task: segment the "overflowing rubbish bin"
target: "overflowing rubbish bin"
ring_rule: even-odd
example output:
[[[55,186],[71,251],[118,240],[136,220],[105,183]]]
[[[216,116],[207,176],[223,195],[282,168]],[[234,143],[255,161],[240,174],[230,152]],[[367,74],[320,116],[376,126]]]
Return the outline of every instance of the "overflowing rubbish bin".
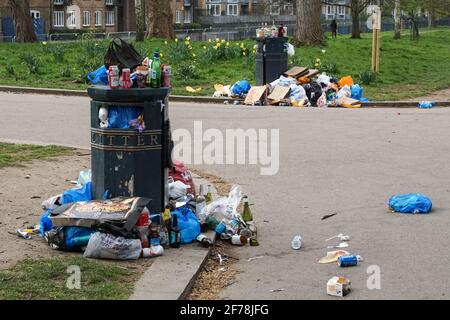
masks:
[[[93,86],[88,89],[88,93],[91,98],[91,159],[93,194],[94,199],[112,198],[121,196],[128,197],[146,197],[152,200],[149,208],[151,212],[162,212],[167,202],[167,175],[168,169],[171,165],[171,154],[172,144],[168,114],[168,100],[169,88],[133,88],[125,90],[114,90],[106,86]],[[129,122],[127,117],[130,113],[138,115],[136,127],[128,127]],[[102,122],[102,117],[107,118],[109,123]],[[110,112],[107,116],[101,114]]]
[[[257,43],[257,50],[255,59],[256,63],[255,73],[256,79],[256,85],[260,86],[274,81],[280,77],[288,68],[288,57],[286,45],[288,41],[288,37],[264,37],[256,39]]]

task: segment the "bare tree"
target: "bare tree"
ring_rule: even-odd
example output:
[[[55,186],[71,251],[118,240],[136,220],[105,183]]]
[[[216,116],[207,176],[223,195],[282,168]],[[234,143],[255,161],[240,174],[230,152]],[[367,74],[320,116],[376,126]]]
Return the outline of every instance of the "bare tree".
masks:
[[[29,0],[8,0],[7,5],[11,9],[12,17],[14,23],[16,38],[16,42],[33,42],[37,41],[36,35],[34,29],[30,13],[30,9]]]
[[[319,45],[323,44],[324,40],[324,32],[321,23],[322,0],[297,0],[297,26],[296,31],[294,37],[294,42],[298,45]]]
[[[165,38],[174,38],[173,17],[171,6],[171,1],[163,0],[151,0],[146,7],[147,29],[146,37],[148,38],[152,37]]]

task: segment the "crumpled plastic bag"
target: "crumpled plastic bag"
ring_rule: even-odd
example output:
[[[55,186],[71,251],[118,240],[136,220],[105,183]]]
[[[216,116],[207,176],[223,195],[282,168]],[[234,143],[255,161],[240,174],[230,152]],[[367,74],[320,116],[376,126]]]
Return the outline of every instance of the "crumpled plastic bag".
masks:
[[[344,76],[346,77],[342,77],[338,82],[339,86],[342,88],[346,85],[350,88],[354,83],[353,78],[350,76]]]
[[[388,202],[389,207],[393,209],[395,212],[406,213],[429,213],[432,208],[432,203],[430,199],[426,196],[421,194],[413,193],[407,194],[397,194],[391,197]]]
[[[121,237],[117,237],[110,234],[96,232],[91,235],[87,246],[83,256],[87,258],[113,259],[114,260],[136,260],[141,256],[142,247],[140,239],[128,239]]]
[[[61,197],[61,204],[66,204],[76,202],[93,200],[92,187],[92,182],[87,182],[80,188],[75,188],[64,191]]]
[[[363,93],[363,89],[358,85],[360,84],[356,84],[352,86],[351,87],[351,97],[352,99],[361,100],[362,98]]]
[[[141,108],[129,107],[113,106],[109,107],[108,114],[108,128],[129,129],[131,126],[130,122],[133,120],[138,119],[141,115],[143,113]]]
[[[295,54],[295,48],[292,44],[288,43],[287,44],[287,52],[288,56],[294,56]]]
[[[99,84],[108,85],[108,76],[106,67],[103,65],[96,70],[92,72],[89,73],[87,77],[89,81],[93,84]]]
[[[340,89],[336,95],[336,98],[339,99],[344,97],[348,97],[350,98],[352,94],[351,91],[350,87],[347,84]]]
[[[324,108],[328,107],[327,96],[326,98],[326,93],[324,92],[319,98],[316,103],[318,108]]]
[[[245,80],[239,80],[241,81],[237,81],[231,88],[232,93],[235,95],[245,94],[248,93],[251,88],[249,81]]]
[[[178,181],[170,182],[168,184],[168,188],[169,198],[178,199],[186,196],[187,194],[187,190],[190,189],[190,186],[185,184],[181,181],[177,180]]]
[[[193,212],[188,206],[184,206],[179,208],[171,213],[172,215],[172,220],[174,215],[177,215],[178,222],[178,226],[180,231],[180,239],[181,243],[185,244],[193,242],[198,236],[201,232],[200,222]]]
[[[279,79],[277,79],[271,83],[270,84],[270,91],[271,91],[277,86],[283,86],[288,87],[286,86],[296,85],[297,83],[296,79],[288,77],[281,75]]]
[[[77,187],[81,188],[83,186],[92,180],[92,173],[91,169],[85,169],[81,171],[80,170],[79,176],[77,182]]]
[[[316,82],[320,84],[321,84],[322,87],[327,87],[331,84],[330,83],[331,78],[330,77],[325,74],[327,73],[323,73],[317,78]]]
[[[289,98],[298,102],[299,102],[302,100],[307,99],[306,91],[305,90],[301,85],[296,85],[294,84],[290,86],[290,93]]]
[[[204,207],[200,212],[196,214],[201,223],[204,223],[210,216],[214,218],[218,221],[222,221],[224,219],[231,220],[235,217],[237,213],[236,211],[238,206],[241,201],[242,197],[242,191],[240,186],[234,185],[231,189],[229,193],[228,197],[221,197],[212,202]]]

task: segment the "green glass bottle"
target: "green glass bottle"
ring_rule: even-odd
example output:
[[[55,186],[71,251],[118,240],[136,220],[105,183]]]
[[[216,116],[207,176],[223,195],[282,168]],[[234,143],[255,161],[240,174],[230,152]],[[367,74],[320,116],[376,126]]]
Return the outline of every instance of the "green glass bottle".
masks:
[[[162,77],[161,70],[161,63],[160,58],[159,49],[157,48],[154,53],[154,57],[152,63],[151,62],[150,79],[150,87],[155,88],[160,88],[161,86],[161,75]]]
[[[242,218],[245,221],[243,222],[253,221],[253,217],[251,212],[250,207],[247,196],[244,196],[243,198],[244,206]]]
[[[208,185],[207,194],[205,198],[206,203],[207,205],[211,203],[213,199],[212,198],[212,189],[211,185]]]

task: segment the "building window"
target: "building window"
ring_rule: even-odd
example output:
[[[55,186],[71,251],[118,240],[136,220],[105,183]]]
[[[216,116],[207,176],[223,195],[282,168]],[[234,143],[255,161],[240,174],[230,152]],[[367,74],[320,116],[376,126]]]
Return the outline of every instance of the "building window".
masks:
[[[53,18],[54,24],[53,22],[54,27],[64,27],[64,11],[54,11],[53,14]]]
[[[237,16],[238,14],[238,5],[236,4],[228,4],[227,7],[227,15],[232,16]]]
[[[330,20],[334,19],[335,17],[335,10],[334,6],[328,5],[327,6],[327,19]]]
[[[292,4],[288,4],[284,6],[284,10],[286,15],[294,15],[294,8]]]
[[[113,5],[113,0],[106,0],[106,5]]]
[[[280,5],[270,5],[270,15],[280,15]]]
[[[220,4],[208,4],[207,7],[207,15],[212,16],[220,16],[221,14],[220,8]]]
[[[340,5],[337,9],[338,14],[340,19],[344,19],[345,17],[345,7],[341,6]]]
[[[68,26],[71,27],[76,27],[76,11],[68,11]]]
[[[90,11],[84,11],[83,14],[83,26],[90,26]]]
[[[178,10],[176,10],[175,18],[175,22],[176,24],[180,24],[181,22],[181,12]]]
[[[33,20],[34,19],[40,19],[40,12],[35,10],[31,10],[30,13],[30,14]]]
[[[190,8],[185,8],[184,11],[184,23],[188,24],[191,23],[191,13]]]
[[[102,12],[100,11],[96,11],[95,14],[95,26],[101,26],[102,24]]]
[[[114,11],[106,11],[106,26],[113,26],[114,24]]]

